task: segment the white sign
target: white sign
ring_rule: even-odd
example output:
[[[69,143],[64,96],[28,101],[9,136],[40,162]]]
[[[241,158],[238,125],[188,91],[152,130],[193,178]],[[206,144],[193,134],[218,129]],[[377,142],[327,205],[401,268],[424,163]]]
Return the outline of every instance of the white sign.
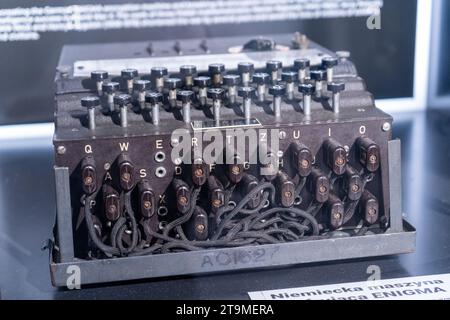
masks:
[[[298,288],[251,292],[248,293],[252,300],[435,300],[450,299],[450,274],[435,275],[412,277],[382,280],[337,284]]]

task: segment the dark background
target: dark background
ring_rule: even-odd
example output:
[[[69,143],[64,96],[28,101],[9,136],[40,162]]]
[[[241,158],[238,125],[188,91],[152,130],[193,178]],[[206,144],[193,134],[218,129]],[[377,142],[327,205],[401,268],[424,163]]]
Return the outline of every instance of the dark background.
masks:
[[[450,52],[450,41],[449,37],[450,27],[450,22],[448,18],[450,11],[450,1],[443,1],[441,16],[442,14],[441,23],[442,21],[441,31],[441,37],[440,41],[441,49],[441,57],[439,63],[442,68],[439,68],[438,81],[438,95],[450,95],[450,58],[448,53]]]
[[[411,97],[413,92],[415,29],[417,1],[409,0],[385,0],[382,12],[382,30],[369,30],[366,26],[367,17],[311,20],[245,24],[183,27],[76,32],[50,32],[41,34],[41,39],[37,41],[15,42],[0,42],[0,69],[2,76],[0,80],[0,124],[43,122],[53,121],[53,80],[61,49],[64,44],[76,44],[187,38],[204,38],[221,36],[248,35],[301,31],[317,42],[333,50],[349,50],[357,66],[362,77],[366,79],[368,86],[377,98]],[[35,1],[27,0],[19,2],[21,7],[40,6],[61,6],[73,4],[112,3],[120,3],[124,1],[103,0],[93,1]],[[19,6],[16,0],[1,1],[0,8],[13,8]],[[132,2],[146,2],[135,0]]]

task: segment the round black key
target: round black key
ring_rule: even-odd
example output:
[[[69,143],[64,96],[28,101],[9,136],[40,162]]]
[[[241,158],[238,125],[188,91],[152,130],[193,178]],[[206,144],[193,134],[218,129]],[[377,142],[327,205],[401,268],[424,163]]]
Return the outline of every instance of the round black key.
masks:
[[[214,100],[218,100],[223,99],[225,91],[221,88],[209,88],[207,91],[207,97]]]
[[[177,92],[177,100],[181,101],[183,103],[191,102],[192,98],[194,94],[194,92],[189,90],[182,90]]]
[[[284,85],[272,85],[274,86],[270,86],[268,90],[269,94],[275,96],[275,97],[284,95],[286,93],[286,89]]]
[[[162,77],[168,75],[168,69],[165,67],[155,67],[151,68],[151,77],[156,78]]]
[[[322,67],[328,69],[328,68],[332,68],[338,65],[338,58],[334,57],[324,57],[322,60]]]
[[[254,82],[259,85],[267,84],[269,82],[269,78],[270,78],[269,74],[265,73],[255,73],[253,76],[253,82]]]
[[[192,76],[196,74],[197,74],[197,69],[195,65],[184,65],[180,67],[180,74],[184,76]]]
[[[266,69],[271,72],[273,71],[277,71],[282,68],[282,62],[280,61],[275,60],[271,60],[266,62]]]
[[[316,81],[321,81],[325,80],[326,76],[326,72],[323,70],[311,70],[310,75],[311,79],[315,80]]]
[[[99,97],[95,96],[88,96],[81,99],[81,106],[87,108],[94,108],[100,105],[100,101]]]
[[[101,70],[91,71],[91,79],[95,81],[100,81],[104,80],[108,78],[108,72],[106,71]]]
[[[163,94],[158,92],[147,92],[145,96],[145,101],[148,103],[153,104],[157,104],[161,102],[162,102],[163,98]]]
[[[181,79],[177,78],[168,78],[164,80],[164,86],[165,88],[170,90],[174,90],[181,87],[182,81]]]
[[[195,87],[196,86],[202,88],[206,87],[211,85],[211,78],[206,76],[200,76],[193,79]]]
[[[120,89],[120,84],[117,82],[106,82],[108,83],[103,83],[102,87],[102,91],[110,94],[113,93],[114,93]]]
[[[295,82],[298,76],[297,77],[297,73],[290,71],[286,72],[283,72],[282,75],[282,81],[289,83]]]
[[[345,90],[345,83],[343,82],[332,82],[327,85],[327,90],[332,92],[333,93],[337,93],[341,92]]]
[[[305,58],[302,58],[294,60],[294,69],[298,71],[299,70],[305,69],[309,67],[310,67],[310,60]]]
[[[126,68],[128,69],[123,69],[121,72],[121,77],[126,80],[131,80],[137,77],[138,75],[138,70],[130,68]]]
[[[146,80],[135,80],[133,84],[133,89],[137,91],[144,91],[150,88],[150,81]]]
[[[127,94],[119,94],[114,96],[114,103],[120,106],[124,106],[130,103],[131,101],[131,96]]]
[[[315,86],[313,84],[309,83],[303,83],[298,86],[298,91],[303,94],[308,95],[312,95],[315,91]]]
[[[241,73],[253,73],[254,71],[254,64],[250,62],[242,62],[238,64],[238,72]]]
[[[239,84],[240,82],[240,76],[238,75],[233,74],[229,74],[224,76],[223,77],[223,81],[225,85],[230,86],[235,86]]]
[[[213,63],[215,64],[211,64],[208,66],[208,70],[210,74],[220,74],[224,72],[225,70],[225,65],[220,63]]]
[[[255,88],[251,87],[240,87],[238,90],[238,96],[244,98],[244,99],[249,98],[253,98],[255,95]]]

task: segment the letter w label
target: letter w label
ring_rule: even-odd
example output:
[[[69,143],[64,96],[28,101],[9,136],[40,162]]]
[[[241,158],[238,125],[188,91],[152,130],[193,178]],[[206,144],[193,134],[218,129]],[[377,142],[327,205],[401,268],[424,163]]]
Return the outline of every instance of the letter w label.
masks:
[[[129,142],[125,142],[123,143],[119,143],[120,148],[122,152],[124,151],[128,151],[129,146]]]

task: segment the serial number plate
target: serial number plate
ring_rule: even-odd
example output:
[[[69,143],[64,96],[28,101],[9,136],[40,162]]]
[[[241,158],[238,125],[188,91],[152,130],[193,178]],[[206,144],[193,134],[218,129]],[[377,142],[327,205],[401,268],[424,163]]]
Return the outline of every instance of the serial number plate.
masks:
[[[279,247],[273,247],[271,248],[267,248],[245,249],[229,252],[223,251],[215,253],[211,253],[205,254],[202,258],[201,264],[201,268],[205,268],[228,267],[232,268],[235,267],[249,265],[255,265],[255,266],[267,263],[273,259],[275,254],[279,251]]]

